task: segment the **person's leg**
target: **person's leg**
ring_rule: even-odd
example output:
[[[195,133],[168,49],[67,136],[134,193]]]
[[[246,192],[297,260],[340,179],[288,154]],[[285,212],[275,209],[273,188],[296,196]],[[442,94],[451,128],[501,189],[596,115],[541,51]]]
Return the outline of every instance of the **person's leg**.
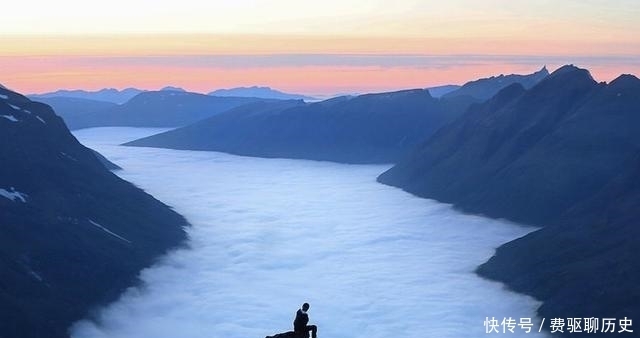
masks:
[[[310,330],[312,334],[311,338],[316,338],[317,336],[317,326],[315,325],[309,325],[308,327],[307,325],[307,329],[309,332]]]
[[[299,338],[299,334],[298,336],[294,331],[289,331],[287,332],[281,333],[270,336],[264,337],[267,338]]]

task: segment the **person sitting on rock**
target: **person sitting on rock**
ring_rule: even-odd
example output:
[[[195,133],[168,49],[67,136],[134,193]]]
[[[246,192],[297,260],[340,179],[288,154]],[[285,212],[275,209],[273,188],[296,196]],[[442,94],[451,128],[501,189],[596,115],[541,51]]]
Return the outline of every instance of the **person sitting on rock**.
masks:
[[[296,316],[294,322],[294,331],[298,337],[305,338],[309,338],[309,332],[312,332],[311,338],[317,338],[317,326],[313,325],[307,325],[309,321],[309,317],[307,313],[309,309],[310,305],[307,303],[302,304],[302,308],[297,311]]]
[[[312,338],[317,338],[317,327],[314,325],[308,325],[309,319],[307,312],[310,307],[308,303],[304,303],[301,308],[297,311],[295,319],[293,324],[294,326],[294,331],[289,331],[284,333],[280,333],[272,336],[267,336],[264,338],[309,338],[309,332],[313,333],[312,334]]]

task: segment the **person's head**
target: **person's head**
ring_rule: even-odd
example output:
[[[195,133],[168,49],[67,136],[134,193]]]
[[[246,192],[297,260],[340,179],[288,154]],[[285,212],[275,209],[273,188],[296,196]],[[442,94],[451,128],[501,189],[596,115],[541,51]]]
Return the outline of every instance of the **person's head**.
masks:
[[[304,303],[302,306],[302,310],[305,312],[307,312],[310,306],[308,303]]]

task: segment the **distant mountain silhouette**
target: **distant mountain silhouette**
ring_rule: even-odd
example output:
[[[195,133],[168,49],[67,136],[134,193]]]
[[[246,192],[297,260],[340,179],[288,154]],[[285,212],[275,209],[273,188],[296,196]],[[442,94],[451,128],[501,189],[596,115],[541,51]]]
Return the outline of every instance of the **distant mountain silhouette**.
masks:
[[[379,177],[380,182],[400,187],[415,194],[453,204],[462,210],[546,227],[501,246],[494,257],[477,269],[481,275],[505,282],[514,290],[530,294],[545,302],[538,312],[545,318],[588,317],[638,317],[640,313],[640,254],[638,250],[640,231],[637,221],[640,217],[640,79],[626,74],[608,84],[596,83],[587,70],[565,65],[529,90],[516,83],[504,89],[489,101],[473,107],[455,122],[443,128],[405,159]]]
[[[185,127],[131,142],[126,145],[199,150],[215,150],[250,156],[296,158],[332,161],[350,163],[391,163],[402,157],[413,147],[436,130],[461,114],[472,102],[467,97],[443,100],[433,98],[427,90],[416,89],[389,93],[370,94],[353,97],[340,97],[315,103],[306,104],[301,101],[287,101],[246,105]]]
[[[0,89],[0,157],[2,161],[0,174],[0,337],[36,338],[40,337],[67,338],[69,326],[74,322],[86,317],[90,310],[116,300],[123,291],[137,283],[140,270],[151,265],[158,257],[185,240],[185,219],[146,193],[108,171],[98,159],[96,153],[83,146],[71,135],[61,119],[47,105],[29,100],[23,96],[5,89]]]
[[[244,104],[260,101],[265,101],[265,99],[237,97],[216,97],[200,94],[170,90],[166,91],[145,92],[138,95],[124,104],[85,113],[77,113],[72,116],[66,112],[61,115],[69,117],[64,121],[73,129],[109,126],[152,127],[180,127]]]
[[[27,96],[32,99],[58,97],[75,98],[109,102],[119,104],[126,103],[124,102],[145,91],[134,88],[128,88],[121,91],[113,88],[107,88],[96,91],[74,90],[59,90],[54,92],[39,94],[32,94]]]
[[[44,103],[51,106],[59,116],[61,116],[67,125],[69,129],[77,129],[82,128],[86,120],[85,115],[104,111],[116,107],[117,104],[110,102],[93,100],[80,98],[64,97],[31,97],[32,100]]]
[[[525,89],[529,89],[549,75],[549,73],[545,66],[542,69],[534,73],[527,75],[517,75],[517,74],[493,76],[491,77],[468,82],[458,89],[444,95],[445,97],[470,96],[482,100],[486,100],[494,96],[501,90],[515,83],[521,84]]]
[[[182,92],[186,92],[186,90],[182,88],[178,87],[170,86],[165,86],[159,91],[173,91]]]
[[[442,85],[444,86],[439,86],[426,88],[433,97],[438,98],[439,98],[445,95],[461,88],[461,86],[457,85]]]
[[[253,86],[251,87],[240,87],[228,89],[219,89],[211,92],[207,95],[226,97],[232,96],[237,97],[250,97],[271,99],[290,100],[307,100],[314,101],[318,99],[309,96],[285,93],[268,87],[263,87]]]

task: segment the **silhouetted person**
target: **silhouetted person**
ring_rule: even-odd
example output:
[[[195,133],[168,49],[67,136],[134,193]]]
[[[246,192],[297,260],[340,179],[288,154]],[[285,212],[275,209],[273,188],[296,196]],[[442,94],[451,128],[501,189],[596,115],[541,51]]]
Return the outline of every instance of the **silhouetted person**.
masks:
[[[308,303],[304,303],[302,307],[297,311],[295,319],[293,323],[294,325],[294,331],[289,331],[284,333],[280,333],[272,336],[267,336],[264,338],[309,338],[309,332],[313,333],[312,334],[312,338],[317,338],[317,327],[314,325],[308,325],[309,319],[307,312],[310,307]]]
[[[296,316],[294,322],[294,331],[296,335],[300,337],[309,338],[309,332],[313,333],[312,334],[311,338],[316,338],[317,334],[317,327],[314,325],[307,325],[309,321],[309,317],[307,313],[310,306],[307,302],[302,305],[302,308],[297,311]]]

